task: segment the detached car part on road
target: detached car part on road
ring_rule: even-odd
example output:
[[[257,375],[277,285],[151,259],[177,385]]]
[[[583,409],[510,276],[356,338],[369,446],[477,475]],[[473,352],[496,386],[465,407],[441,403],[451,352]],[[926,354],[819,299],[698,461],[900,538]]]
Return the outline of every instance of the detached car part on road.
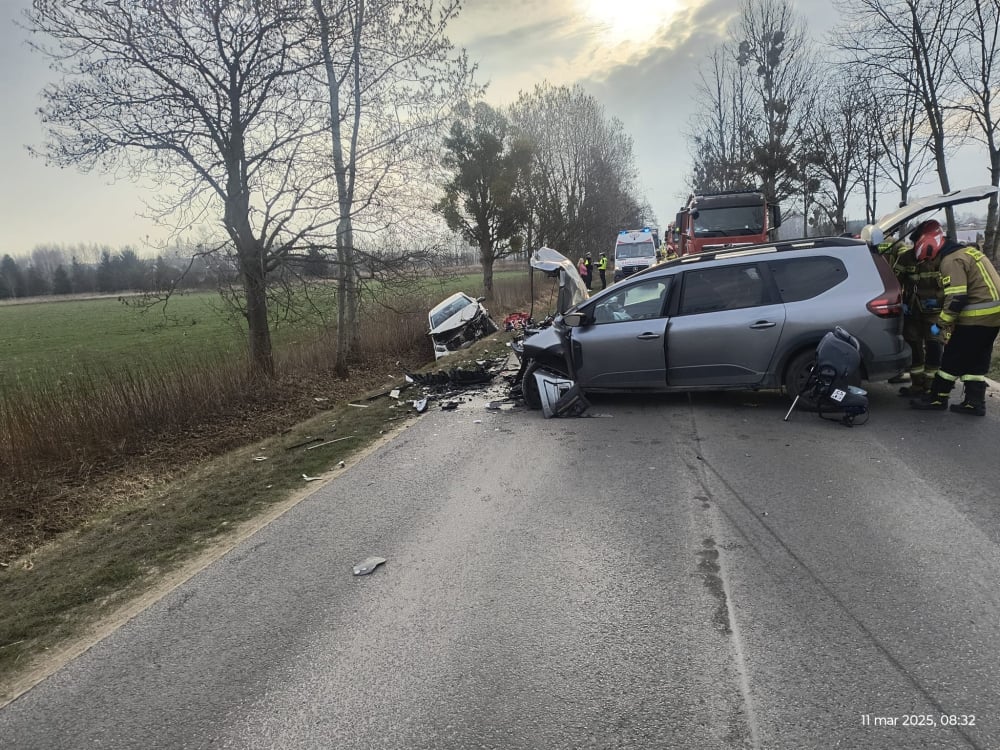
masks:
[[[430,310],[428,315],[430,336],[436,360],[453,352],[469,346],[476,341],[497,331],[498,327],[482,303],[486,297],[475,299],[459,291],[447,298]]]
[[[561,383],[565,393],[575,386],[581,395],[593,392],[664,392],[737,389],[744,390],[784,388],[804,408],[815,409],[806,386],[821,338],[840,325],[857,338],[861,357],[860,378],[883,381],[907,368],[911,354],[901,335],[902,319],[901,289],[887,262],[873,251],[882,239],[919,214],[949,205],[980,200],[997,189],[989,186],[922,199],[863,229],[862,240],[847,238],[813,238],[764,244],[684,257],[636,274],[558,313],[551,326],[526,337],[520,349],[523,398],[531,408],[543,407],[536,372]]]

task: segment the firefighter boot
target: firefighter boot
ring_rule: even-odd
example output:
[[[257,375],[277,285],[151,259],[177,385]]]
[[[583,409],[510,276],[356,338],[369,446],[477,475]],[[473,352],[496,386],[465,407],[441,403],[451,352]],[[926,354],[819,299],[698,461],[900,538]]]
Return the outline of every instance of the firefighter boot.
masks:
[[[964,381],[964,394],[963,401],[959,404],[953,405],[949,408],[952,412],[966,414],[972,416],[985,416],[985,394],[987,385],[985,381]]]
[[[934,410],[943,411],[948,409],[949,397],[950,392],[953,386],[953,382],[946,379],[937,374],[934,378],[927,390],[921,397],[910,401],[910,407],[919,410]]]
[[[918,398],[927,393],[928,379],[924,373],[911,373],[911,385],[907,386],[903,386],[899,388],[899,396],[903,397]]]

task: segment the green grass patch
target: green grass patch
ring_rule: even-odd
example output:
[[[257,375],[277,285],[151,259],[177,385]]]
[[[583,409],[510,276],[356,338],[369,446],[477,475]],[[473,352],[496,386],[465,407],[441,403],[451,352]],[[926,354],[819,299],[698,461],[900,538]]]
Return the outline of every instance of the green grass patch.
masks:
[[[192,355],[202,361],[211,355],[226,359],[244,356],[246,349],[245,323],[215,292],[176,294],[164,305],[143,308],[138,298],[73,299],[0,305],[0,391],[15,385],[56,383],[79,373],[103,373],[124,365],[132,369],[160,369],[173,366]],[[272,333],[275,350],[306,343],[326,328],[335,317],[336,297],[332,286],[298,294],[293,316],[279,316]],[[431,305],[458,290],[477,295],[482,289],[481,273],[428,278],[419,280],[404,298],[428,301]],[[499,288],[510,280],[526,278],[527,271],[498,271],[494,280]],[[370,309],[378,309],[379,288],[373,288],[368,303]],[[410,313],[426,318],[426,311],[420,303]],[[380,300],[391,305],[393,299]],[[398,292],[388,297],[400,298]]]

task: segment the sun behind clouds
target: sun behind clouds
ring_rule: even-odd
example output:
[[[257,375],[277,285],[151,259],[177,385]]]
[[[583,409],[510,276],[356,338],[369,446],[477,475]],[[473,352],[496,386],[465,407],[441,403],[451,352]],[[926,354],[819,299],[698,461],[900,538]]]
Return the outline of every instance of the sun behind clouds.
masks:
[[[577,5],[583,15],[599,28],[599,37],[601,41],[610,44],[618,44],[632,39],[638,43],[645,42],[680,9],[680,3],[676,0],[576,0]]]

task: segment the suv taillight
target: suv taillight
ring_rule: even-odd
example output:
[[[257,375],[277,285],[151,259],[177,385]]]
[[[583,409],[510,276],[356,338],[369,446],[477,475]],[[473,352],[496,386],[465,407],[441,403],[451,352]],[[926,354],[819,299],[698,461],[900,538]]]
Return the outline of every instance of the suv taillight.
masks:
[[[902,313],[902,290],[887,261],[882,256],[871,254],[878,270],[885,289],[881,295],[869,301],[866,305],[869,311],[874,315],[885,318],[899,317]]]

